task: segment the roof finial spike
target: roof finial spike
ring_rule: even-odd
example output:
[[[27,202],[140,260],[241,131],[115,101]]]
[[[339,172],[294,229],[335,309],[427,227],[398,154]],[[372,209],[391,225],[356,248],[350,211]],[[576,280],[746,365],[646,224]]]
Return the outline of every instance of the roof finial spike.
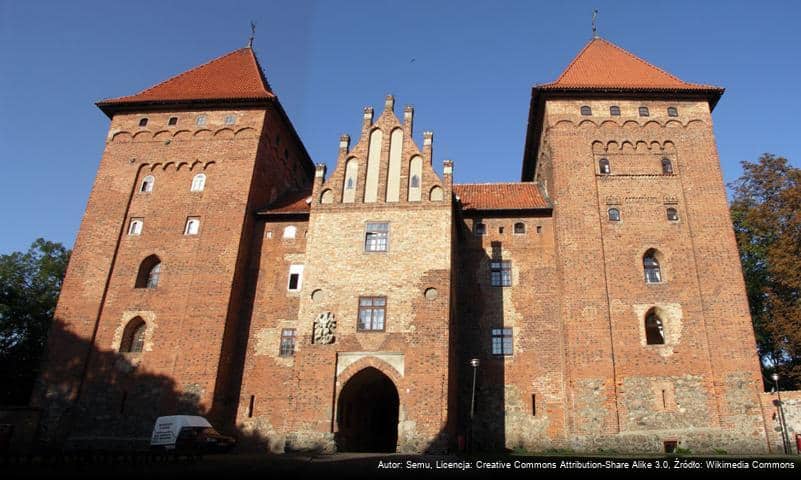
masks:
[[[248,44],[248,48],[253,48],[253,44],[255,37],[256,23],[253,21],[250,22],[251,31],[251,35],[249,38]]]
[[[600,38],[598,34],[597,35],[596,21],[598,10],[594,8],[592,19],[592,25],[593,39],[597,39]]]

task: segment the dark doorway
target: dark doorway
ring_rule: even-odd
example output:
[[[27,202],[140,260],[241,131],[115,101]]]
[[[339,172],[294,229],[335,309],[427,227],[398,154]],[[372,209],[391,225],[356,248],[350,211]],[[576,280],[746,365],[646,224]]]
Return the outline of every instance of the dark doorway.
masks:
[[[368,367],[355,374],[344,386],[339,396],[337,408],[337,446],[339,451],[366,452],[395,452],[397,443],[397,435],[399,404],[398,392],[392,380],[375,368]]]

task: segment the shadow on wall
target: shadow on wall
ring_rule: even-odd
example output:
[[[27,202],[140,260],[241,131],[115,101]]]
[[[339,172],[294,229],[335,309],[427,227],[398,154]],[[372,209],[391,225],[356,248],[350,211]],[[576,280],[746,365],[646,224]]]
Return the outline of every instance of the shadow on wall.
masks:
[[[199,403],[200,393],[193,384],[180,386],[170,377],[149,372],[139,366],[146,353],[123,353],[100,349],[65,329],[63,321],[56,319],[49,335],[58,339],[57,345],[69,345],[74,355],[69,358],[60,357],[58,364],[51,362],[37,381],[31,403],[32,409],[41,408],[39,421],[30,427],[36,430],[34,436],[15,430],[11,439],[10,451],[23,451],[35,448],[67,448],[77,445],[108,449],[147,448],[156,418],[164,415],[187,414],[207,416],[219,432],[237,437],[240,444],[257,448],[267,448],[267,440],[254,433],[241,431],[232,425],[217,424],[210,415],[209,406]],[[79,391],[79,377],[87,356],[90,360],[90,372]],[[34,438],[33,443],[20,441],[24,439]]]
[[[485,237],[476,235],[462,222],[460,232],[465,238],[459,240],[468,246],[461,253],[457,290],[458,299],[470,299],[469,303],[457,301],[459,393],[459,436],[465,438],[466,448],[472,451],[491,452],[506,451],[505,406],[505,350],[513,346],[513,338],[504,336],[509,330],[504,329],[504,310],[503,287],[495,285],[511,279],[511,271],[505,271],[501,242],[493,240],[489,254],[483,245]],[[471,416],[474,370],[475,374],[475,399]],[[471,364],[471,359],[479,359],[479,366],[474,368]]]

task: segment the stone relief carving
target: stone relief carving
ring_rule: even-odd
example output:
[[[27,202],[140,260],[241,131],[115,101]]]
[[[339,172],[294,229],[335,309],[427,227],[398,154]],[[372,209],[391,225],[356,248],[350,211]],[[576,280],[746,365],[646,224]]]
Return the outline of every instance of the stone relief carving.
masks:
[[[336,326],[336,322],[334,314],[331,312],[324,312],[319,314],[315,320],[314,325],[313,344],[329,344],[333,343]]]

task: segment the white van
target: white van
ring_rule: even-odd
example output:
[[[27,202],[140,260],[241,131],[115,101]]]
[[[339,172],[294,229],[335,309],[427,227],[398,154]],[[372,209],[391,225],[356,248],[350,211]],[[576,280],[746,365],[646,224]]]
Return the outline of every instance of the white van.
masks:
[[[228,451],[237,443],[234,438],[222,435],[216,431],[205,417],[186,415],[160,416],[155,423],[150,443],[151,449],[166,450],[196,451],[201,452]]]

